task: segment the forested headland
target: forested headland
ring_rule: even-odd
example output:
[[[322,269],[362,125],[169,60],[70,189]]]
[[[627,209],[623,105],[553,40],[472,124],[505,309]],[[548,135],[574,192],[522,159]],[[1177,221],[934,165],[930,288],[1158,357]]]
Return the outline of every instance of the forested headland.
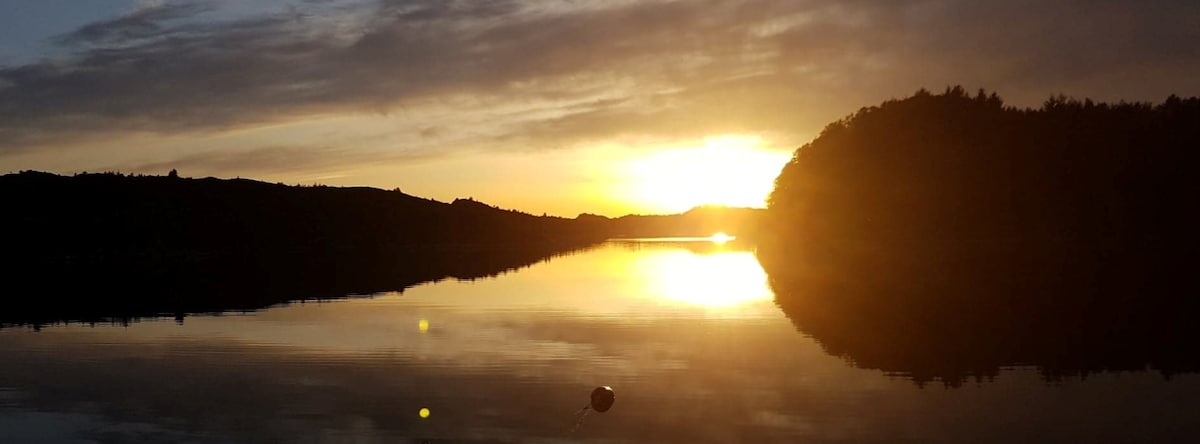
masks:
[[[827,126],[818,138],[798,149],[776,181],[766,217],[772,241],[759,243],[759,256],[771,278],[778,302],[800,330],[812,335],[830,351],[862,366],[955,383],[968,376],[985,377],[1008,365],[1037,365],[1050,377],[1100,370],[1158,369],[1165,374],[1200,369],[1200,358],[1187,351],[1200,335],[1193,318],[1200,313],[1198,174],[1200,155],[1200,99],[1171,97],[1160,103],[1102,103],[1056,96],[1037,109],[1009,107],[994,93],[969,94],[957,86],[937,95],[921,90],[913,96],[866,108]]]

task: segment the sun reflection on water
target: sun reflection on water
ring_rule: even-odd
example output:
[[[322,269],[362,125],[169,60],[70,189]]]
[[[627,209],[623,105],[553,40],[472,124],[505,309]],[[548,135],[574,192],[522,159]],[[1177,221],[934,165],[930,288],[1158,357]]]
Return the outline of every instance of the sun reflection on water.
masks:
[[[645,292],[648,296],[668,302],[702,306],[708,308],[728,308],[759,301],[770,300],[772,296],[767,283],[767,276],[750,251],[721,251],[710,254],[697,254],[686,251],[665,251],[658,254],[648,255],[642,265],[647,277]]]

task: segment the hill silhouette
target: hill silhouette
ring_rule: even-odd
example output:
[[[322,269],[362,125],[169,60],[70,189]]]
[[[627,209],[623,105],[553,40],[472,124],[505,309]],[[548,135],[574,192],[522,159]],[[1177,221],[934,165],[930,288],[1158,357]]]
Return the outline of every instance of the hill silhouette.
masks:
[[[492,275],[603,240],[607,235],[598,227],[563,218],[541,217],[495,208],[466,198],[447,203],[371,188],[296,187],[239,179],[188,179],[171,176],[128,176],[117,174],[82,174],[70,177],[34,172],[0,176],[0,196],[7,209],[0,226],[7,239],[0,260],[6,275],[1,323],[48,322],[259,308],[288,300],[324,298],[401,289],[422,282],[451,277],[466,279]]]
[[[920,382],[937,379],[952,385],[971,377],[989,377],[1007,365],[1037,365],[1049,379],[1095,371],[1157,369],[1166,374],[1200,369],[1200,358],[1191,352],[1200,331],[1193,320],[1200,311],[1198,184],[1195,168],[1200,160],[1200,99],[1171,97],[1161,104],[1131,103],[1107,104],[1056,96],[1037,109],[1007,107],[995,93],[968,94],[959,86],[938,94],[924,92],[864,109],[825,128],[818,138],[799,149],[781,173],[769,201],[768,230],[774,241],[759,245],[759,255],[777,292],[777,301],[800,330],[815,337],[827,350],[860,366],[904,374]]]

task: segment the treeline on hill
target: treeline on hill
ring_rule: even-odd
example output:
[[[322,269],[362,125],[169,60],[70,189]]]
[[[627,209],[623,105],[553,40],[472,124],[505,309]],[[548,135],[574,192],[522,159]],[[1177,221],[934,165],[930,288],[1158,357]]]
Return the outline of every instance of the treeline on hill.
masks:
[[[1200,370],[1200,356],[1190,352],[1200,335],[1195,318],[1200,312],[1198,161],[1200,157],[1200,99],[1171,97],[1161,104],[1131,103],[1106,104],[1057,96],[1038,109],[1007,107],[995,93],[970,95],[958,86],[938,95],[921,90],[913,96],[867,108],[828,126],[817,139],[798,149],[777,180],[768,206],[769,232],[778,241],[759,245],[759,255],[777,292],[777,301],[799,329],[815,337],[828,350],[861,366],[906,374],[920,381],[938,378],[952,385],[969,376],[986,377],[1009,365],[1038,365],[1048,378],[1105,370],[1138,370],[1149,366],[1166,373]]]
[[[492,275],[605,239],[605,226],[502,210],[465,198],[449,204],[372,188],[297,187],[239,179],[229,180],[110,174],[82,174],[71,177],[32,172],[0,176],[0,201],[4,202],[6,214],[0,222],[6,240],[0,258],[6,277],[0,323],[43,322],[259,308],[283,301],[395,290],[444,277],[473,278]]]

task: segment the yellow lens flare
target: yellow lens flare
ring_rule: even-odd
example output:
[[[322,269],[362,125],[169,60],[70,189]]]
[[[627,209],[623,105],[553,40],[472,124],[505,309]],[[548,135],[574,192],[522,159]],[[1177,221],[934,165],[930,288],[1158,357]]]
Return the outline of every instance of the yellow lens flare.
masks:
[[[421,408],[418,413],[419,417],[423,419],[425,419],[429,418],[431,413],[429,408]]]

